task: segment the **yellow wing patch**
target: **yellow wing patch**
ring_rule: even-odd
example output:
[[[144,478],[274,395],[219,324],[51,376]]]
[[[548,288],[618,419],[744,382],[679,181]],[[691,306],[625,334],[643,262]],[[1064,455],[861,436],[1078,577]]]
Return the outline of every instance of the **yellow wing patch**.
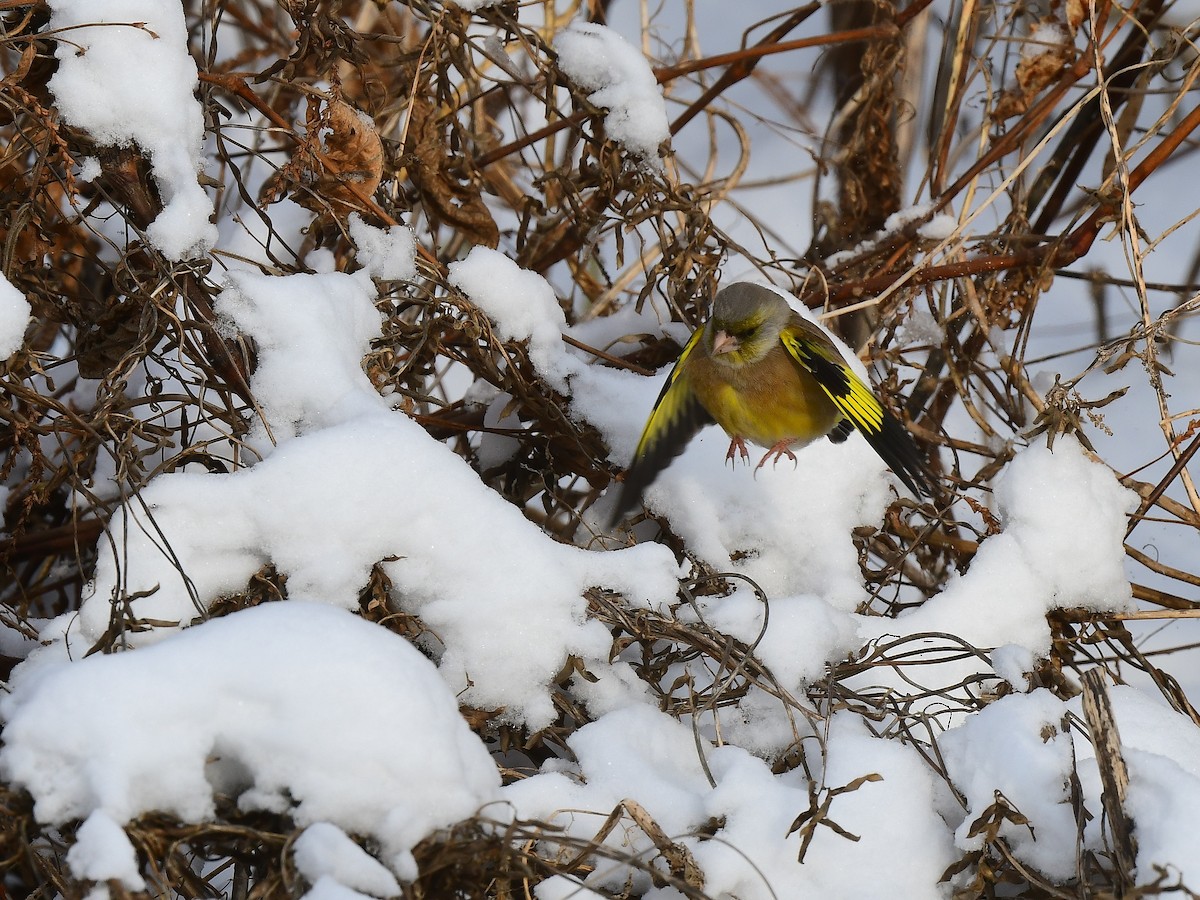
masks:
[[[649,453],[659,441],[672,431],[672,426],[688,415],[690,404],[695,401],[683,377],[685,363],[698,345],[703,332],[702,328],[695,331],[682,351],[653,406],[635,452],[635,460]]]
[[[638,444],[631,464],[626,474],[609,521],[610,527],[628,511],[657,476],[683,449],[696,432],[713,420],[699,402],[690,384],[686,364],[698,345],[703,331],[698,329],[688,341],[655,402]]]
[[[878,433],[883,429],[885,412],[870,387],[859,378],[831,344],[827,346],[795,328],[787,327],[781,333],[781,340],[788,352],[805,370],[809,372],[843,415],[865,434]]]
[[[832,343],[823,335],[807,334],[805,325],[791,324],[781,332],[781,340],[790,355],[813,377],[849,423],[862,434],[868,443],[904,484],[916,495],[935,496],[934,481],[919,450],[902,424],[883,407],[869,386],[854,373]]]

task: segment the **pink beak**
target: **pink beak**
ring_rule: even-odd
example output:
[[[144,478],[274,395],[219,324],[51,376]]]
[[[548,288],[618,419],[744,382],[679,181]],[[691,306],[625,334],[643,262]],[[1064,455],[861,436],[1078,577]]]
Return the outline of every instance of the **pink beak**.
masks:
[[[723,330],[718,330],[714,336],[712,350],[714,356],[735,351],[740,347],[740,343],[737,338]]]

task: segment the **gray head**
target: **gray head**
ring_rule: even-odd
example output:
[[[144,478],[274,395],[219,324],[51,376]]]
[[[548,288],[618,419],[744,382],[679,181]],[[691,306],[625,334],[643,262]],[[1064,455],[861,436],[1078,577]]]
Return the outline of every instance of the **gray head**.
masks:
[[[758,324],[768,321],[781,327],[790,316],[791,310],[786,301],[774,291],[763,286],[746,282],[736,282],[720,290],[715,298],[711,317],[723,326]]]
[[[707,348],[711,357],[721,363],[736,366],[755,362],[762,358],[777,344],[780,332],[787,323],[792,312],[785,300],[772,290],[755,284],[739,282],[724,288],[716,295],[710,320],[706,328]]]

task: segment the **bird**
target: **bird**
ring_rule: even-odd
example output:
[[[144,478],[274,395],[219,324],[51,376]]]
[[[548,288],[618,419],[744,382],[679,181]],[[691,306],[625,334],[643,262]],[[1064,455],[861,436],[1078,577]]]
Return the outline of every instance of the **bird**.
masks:
[[[825,435],[840,444],[856,429],[913,495],[934,497],[933,480],[922,456],[906,429],[879,401],[870,387],[857,375],[833,341],[819,326],[795,312],[777,291],[751,282],[736,282],[717,292],[709,321],[692,334],[669,375],[651,411],[609,519],[610,528],[626,514],[658,476],[703,427],[716,422],[731,437],[726,461],[750,460],[746,441],[767,448],[754,473],[770,459],[797,461],[793,451]]]

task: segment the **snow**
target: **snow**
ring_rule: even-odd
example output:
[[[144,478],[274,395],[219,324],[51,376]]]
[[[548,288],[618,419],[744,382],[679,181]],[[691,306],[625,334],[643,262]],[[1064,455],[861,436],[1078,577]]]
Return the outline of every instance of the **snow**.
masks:
[[[865,640],[950,633],[976,647],[1015,645],[1026,652],[1022,657],[1009,650],[1001,652],[1001,678],[1023,682],[1013,663],[1029,663],[1049,652],[1051,637],[1045,614],[1056,608],[1079,608],[1117,613],[1132,609],[1131,591],[1123,570],[1123,547],[1126,517],[1136,506],[1137,496],[1119,485],[1109,469],[1088,459],[1076,438],[1058,438],[1053,451],[1044,446],[1031,447],[1017,454],[995,487],[996,513],[1003,530],[983,541],[967,573],[953,577],[943,591],[912,611],[895,619],[860,618],[860,634]],[[975,657],[939,664],[937,676],[947,685],[990,669]]]
[[[979,848],[983,838],[969,835],[973,822],[997,802],[997,791],[1028,823],[1004,820],[998,831],[1018,858],[1054,880],[1074,877],[1080,835],[1086,849],[1103,847],[1099,826],[1100,780],[1091,743],[1066,723],[1067,714],[1082,719],[1080,700],[1062,701],[1042,688],[1030,693],[1003,697],[942,736],[939,743],[947,767],[967,805],[955,833],[955,844],[964,851]],[[1200,798],[1200,730],[1188,719],[1134,688],[1118,685],[1108,689],[1129,774],[1127,812],[1135,823],[1138,844],[1137,883],[1150,884],[1156,877],[1155,865],[1170,870],[1191,885],[1200,877],[1200,838],[1187,823],[1194,821],[1195,804]],[[1073,769],[1078,771],[1083,805],[1095,815],[1082,831],[1071,810],[1069,779]]]
[[[8,359],[22,347],[24,343],[26,330],[30,321],[31,309],[30,305],[22,293],[0,273],[0,360]]]
[[[792,465],[728,471],[723,433],[707,429],[645,496],[698,561],[731,574],[733,589],[672,608],[681,572],[668,549],[652,541],[609,552],[556,542],[484,485],[464,460],[382,399],[360,364],[381,332],[376,282],[408,274],[413,246],[405,230],[356,225],[359,271],[280,276],[234,271],[216,304],[225,333],[253,338],[259,354],[251,385],[260,412],[249,466],[223,474],[188,470],[158,476],[109,523],[120,543],[101,542],[93,589],[78,614],[49,623],[0,706],[6,722],[0,776],[33,793],[37,818],[53,825],[84,819],[70,862],[79,878],[137,881],[137,860],[120,826],[153,809],[198,822],[214,815],[215,794],[235,795],[240,808],[287,812],[305,832],[295,842],[296,865],[313,898],[386,897],[416,874],[410,850],[423,836],[477,812],[550,821],[575,839],[592,839],[619,804],[626,811],[605,839],[614,851],[658,854],[648,821],[690,852],[713,896],[866,896],[885,871],[894,896],[941,897],[940,876],[958,855],[981,846],[971,827],[1003,794],[1036,828],[1005,822],[1001,832],[1021,860],[1051,878],[1068,878],[1077,831],[1063,787],[1077,759],[1087,809],[1099,810],[1099,784],[1083,742],[1061,725],[1069,706],[1040,689],[1003,698],[978,711],[926,708],[959,803],[913,745],[875,734],[850,710],[831,714],[784,702],[826,676],[826,665],[897,637],[926,643],[945,633],[994,652],[923,665],[921,678],[932,684],[1009,682],[1020,691],[1050,642],[1044,614],[1057,606],[1122,611],[1131,601],[1120,563],[1125,517],[1135,499],[1070,437],[1020,451],[993,489],[998,532],[983,539],[969,569],[919,608],[894,620],[870,616],[852,532],[878,522],[891,494],[883,464],[863,441],[815,442]],[[619,460],[629,453],[666,372],[648,378],[595,365],[562,340],[566,319],[550,285],[497,251],[477,248],[451,268],[451,282],[490,319],[500,339],[525,342],[537,373],[567,398],[569,414],[600,429]],[[611,658],[612,636],[586,609],[585,590],[608,587],[625,603],[751,646],[780,696],[753,685],[738,700],[679,719],[666,714],[628,657]],[[1191,839],[1178,828],[1199,788],[1200,729],[1127,688],[1113,693],[1119,717],[1129,725],[1130,811],[1167,810],[1173,818],[1139,829],[1143,870],[1194,858]],[[588,673],[566,687],[595,720],[565,737],[573,761],[555,759],[502,789],[496,765],[456,711],[461,702],[537,730],[555,722],[555,681],[572,658]],[[421,617],[423,649],[352,614],[376,564],[390,581],[389,605]],[[186,627],[270,562],[286,580],[287,599]],[[585,890],[619,889],[628,880],[653,899],[680,895],[616,861],[585,878]],[[153,625],[124,634],[129,653],[83,656],[113,626],[111,597],[129,597],[128,614]],[[904,677],[872,665],[845,686],[906,690]],[[848,838],[819,822],[790,830],[812,802],[810,788]],[[705,690],[726,675],[688,664],[674,674]],[[798,751],[808,766],[776,774],[771,761]],[[551,898],[581,887],[561,877],[537,889]],[[658,319],[648,310],[623,325],[653,332]],[[600,344],[613,338],[596,324],[576,332]]]
[[[387,410],[388,404],[374,389],[361,367],[361,360],[380,331],[381,317],[374,305],[375,292],[368,278],[336,273],[271,276],[235,271],[213,306],[231,334],[241,332],[255,336],[260,358],[251,383],[263,417],[253,443],[263,454],[271,451],[265,440],[280,444],[295,436]]]
[[[579,880],[568,876],[556,875],[537,884],[534,889],[534,897],[538,900],[602,900],[606,895],[595,892],[588,888]]]
[[[1034,653],[1028,648],[1015,644],[1006,644],[993,650],[990,660],[992,668],[998,676],[1006,681],[1017,691],[1026,691],[1029,683],[1028,673],[1032,672],[1036,661]]]
[[[959,727],[944,734],[939,745],[952,780],[966,798],[967,813],[954,834],[957,847],[967,851],[983,847],[983,834],[969,834],[977,818],[997,801],[996,792],[1034,824],[1032,829],[1025,824],[1004,819],[999,832],[1019,857],[1052,878],[1063,881],[1075,873],[1076,824],[1069,801],[1068,780],[1075,759],[1072,736],[1063,730],[1064,704],[1047,691],[1038,690],[1031,693],[1008,696],[993,703]]]
[[[238,591],[268,562],[286,576],[289,596],[354,610],[374,564],[382,562],[399,607],[420,615],[435,635],[442,673],[460,699],[540,729],[553,719],[548,686],[571,654],[605,669],[612,637],[601,624],[586,617],[583,590],[599,585],[623,592],[638,605],[666,603],[676,595],[677,565],[666,548],[650,543],[610,553],[593,552],[556,542],[483,484],[466,462],[380,398],[358,362],[381,327],[367,276],[340,274],[269,276],[238,272],[215,305],[224,320],[256,339],[260,363],[250,383],[266,423],[256,445],[265,458],[255,466],[227,474],[184,472],[161,476],[117,512],[112,528],[128,537],[120,551],[103,541],[93,586],[78,615],[56,625],[68,645],[92,645],[111,627],[111,596],[146,592],[129,604],[134,617],[186,625],[222,596]],[[163,628],[128,634],[130,643],[152,642],[168,632]]]
[[[218,228],[209,221],[214,206],[198,183],[204,127],[203,110],[194,95],[197,85],[197,67],[189,52],[183,9],[175,0],[108,0],[103,5],[84,0],[51,0],[49,30],[61,33],[55,53],[59,65],[49,84],[57,109],[67,123],[84,130],[101,146],[127,147],[135,144],[147,154],[164,206],[147,230],[151,243],[170,260],[200,257],[215,245]]]
[[[656,78],[646,58],[617,32],[603,25],[577,21],[558,35],[554,42],[560,68],[567,77],[586,92],[591,104],[609,111],[604,121],[607,134],[654,171],[663,171],[658,149],[670,136],[664,100]]]
[[[880,238],[900,231],[913,222],[928,216],[932,208],[932,204],[918,204],[900,210],[890,215],[885,219],[884,226],[880,234]]]
[[[359,262],[371,277],[383,280],[412,280],[417,274],[415,262],[416,240],[411,228],[401,225],[390,226],[386,230],[368,226],[358,214],[352,214],[349,220],[350,235],[358,251]]]
[[[80,879],[100,882],[116,879],[131,891],[146,890],[146,884],[138,870],[135,850],[121,825],[102,809],[94,809],[77,829],[75,842],[68,851],[67,861],[73,875]]]
[[[468,817],[496,799],[499,775],[485,748],[460,717],[456,701],[430,662],[406,640],[346,612],[324,605],[291,600],[262,605],[203,623],[137,651],[64,662],[35,657],[22,667],[0,705],[6,724],[0,766],[3,779],[32,792],[38,821],[58,825],[80,817],[92,823],[75,869],[86,877],[131,878],[118,826],[150,810],[164,811],[192,823],[213,817],[216,793],[236,795],[239,809],[287,812],[301,825],[324,822],[379,840],[386,860],[399,875],[413,877],[410,849],[430,832]],[[304,844],[306,862],[375,890],[383,884],[380,871],[369,877],[321,832]]]
[[[1158,869],[1165,872],[1191,886],[1200,880],[1200,838],[1195,829],[1186,827],[1186,823],[1194,823],[1200,797],[1200,780],[1187,766],[1188,759],[1170,758],[1134,750],[1124,754],[1131,774],[1126,809],[1136,825],[1138,851],[1136,862],[1140,882],[1151,882]]]
[[[938,344],[945,339],[945,333],[935,317],[925,309],[914,307],[906,316],[897,336],[899,342],[902,347],[917,345]]]
[[[554,389],[566,392],[568,378],[581,372],[584,366],[562,351],[562,334],[565,327],[565,318],[551,286],[538,274],[521,268],[502,253],[477,245],[465,259],[450,264],[449,283],[460,289],[496,323],[498,336],[503,340],[527,340],[531,362]]]
[[[788,832],[797,815],[809,807],[807,786],[793,774],[775,775],[763,760],[736,746],[705,747],[707,772],[716,783],[710,785],[692,729],[664,714],[644,706],[613,711],[567,738],[580,767],[575,777],[550,769],[503,789],[518,816],[546,819],[582,841],[594,837],[608,812],[627,797],[634,799],[665,834],[685,847],[702,867],[708,896],[768,900],[785,888],[788,897],[870,896],[878,887],[879,871],[889,872],[889,895],[918,898],[942,896],[936,882],[952,858],[949,837],[933,808],[933,779],[919,757],[906,747],[870,737],[854,716],[838,716],[831,722],[824,786],[842,789],[863,776],[878,777],[834,798],[830,817],[862,839],[854,842],[819,826],[803,866],[796,865],[802,835]],[[584,882],[590,887],[618,889],[629,878],[652,899],[683,896],[670,888],[651,889],[646,876],[617,865],[597,872]],[[650,857],[654,841],[627,820],[605,842]],[[694,833],[712,821],[723,823],[711,840],[700,840]]]
[[[76,176],[77,179],[84,182],[93,182],[103,174],[102,164],[96,157],[90,156],[78,160],[79,165],[79,169]]]
[[[1022,45],[1021,53],[1023,59],[1030,59],[1050,49],[1056,49],[1065,45],[1069,46],[1073,43],[1070,35],[1065,27],[1053,21],[1041,21],[1033,24],[1030,30],[1027,42]]]
[[[928,240],[944,241],[951,237],[958,226],[958,220],[952,215],[941,213],[934,216],[918,229],[918,234]]]
[[[393,874],[336,826],[328,822],[317,822],[307,827],[292,845],[296,868],[314,887],[323,879],[328,879],[347,888],[377,897],[386,898],[400,895],[401,889]]]
[[[448,0],[455,6],[469,12],[475,12],[481,9],[495,5],[502,0]]]
[[[1200,731],[1190,719],[1166,707],[1162,702],[1126,685],[1117,685],[1108,689],[1130,779],[1126,810],[1136,824],[1138,881],[1146,884],[1154,879],[1156,866],[1169,870],[1191,886],[1200,881],[1200,833],[1188,824],[1194,822],[1196,803],[1200,801]],[[1081,764],[1081,776],[1085,788],[1095,794],[1098,790],[1098,773],[1094,765],[1086,769]],[[1095,758],[1091,744],[1081,744],[1078,755],[1082,761]],[[1070,701],[1070,709],[1079,713],[1079,701]]]
[[[148,872],[125,828],[146,813],[210,822],[224,805],[291,816],[293,865],[310,900],[395,897],[417,873],[412,850],[420,840],[478,813],[503,827],[512,816],[549,822],[569,841],[593,841],[620,807],[603,839],[615,859],[531,886],[538,900],[630,893],[656,900],[683,896],[666,881],[617,859],[632,854],[664,875],[661,835],[691,855],[711,897],[949,897],[964,884],[940,881],[955,860],[986,847],[979,820],[990,821],[1021,864],[1052,880],[1072,880],[1081,849],[1102,853],[1101,780],[1077,700],[1062,701],[1031,677],[1052,646],[1046,613],[1068,607],[1116,614],[1133,609],[1122,549],[1133,496],[1071,436],[1020,447],[992,488],[993,530],[946,588],[897,618],[877,616],[854,533],[879,526],[895,484],[862,438],[803,447],[794,466],[727,467],[723,432],[706,428],[644,495],[646,508],[669,524],[672,553],[652,522],[604,535],[612,491],[586,513],[579,534],[596,534],[588,550],[551,536],[487,486],[474,468],[383,397],[362,364],[381,338],[381,309],[418,274],[413,229],[371,226],[355,215],[347,223],[354,256],[319,248],[304,257],[312,275],[231,270],[214,305],[223,336],[255,345],[250,432],[226,442],[232,470],[218,474],[194,465],[159,476],[114,507],[82,609],[44,624],[40,644],[2,630],[0,648],[23,659],[0,697],[0,779],[31,794],[37,821],[65,835],[67,865],[76,879],[145,891]],[[166,206],[148,233],[168,259],[204,258],[216,239],[212,204],[201,188],[203,121],[181,7],[167,0],[50,0],[59,69],[50,84],[60,116],[102,145],[144,150]],[[643,308],[567,326],[568,297],[503,251],[477,247],[449,266],[450,296],[434,292],[427,302],[476,306],[503,342],[524,342],[532,367],[577,423],[599,430],[615,464],[626,464],[669,367],[648,378],[607,366],[563,341],[564,335],[605,350],[629,334],[688,336],[649,293]],[[1200,886],[1200,727],[1134,686],[1109,688],[1130,776],[1127,809],[1137,826],[1139,885],[1166,870]],[[669,129],[663,97],[646,57],[611,28],[576,22],[554,41],[562,71],[606,113],[606,134],[658,174]],[[632,620],[646,614],[718,649],[679,657],[651,684],[638,645],[622,645],[587,605],[592,587]],[[0,357],[22,348],[31,308],[17,289],[0,277]],[[287,598],[211,619],[266,566],[274,566]],[[419,617],[422,634],[408,640],[359,614],[364,587],[387,584],[383,615]],[[272,264],[262,223],[247,215],[245,228],[222,223],[230,256]],[[464,400],[485,407],[485,424],[522,428],[508,394],[482,382],[463,387]],[[276,240],[300,242],[308,213],[288,200],[271,207]],[[945,339],[934,316],[914,311],[903,340],[916,346]],[[932,213],[918,203],[894,215],[861,251]],[[486,466],[510,458],[513,439],[483,433],[476,457]],[[893,699],[905,718],[865,716],[853,692]],[[862,666],[828,701],[819,689],[833,665]],[[1023,55],[1068,40],[1056,26],[1036,25]],[[946,241],[959,224],[939,213],[918,229],[924,239]],[[580,847],[546,831],[539,850],[574,860]],[[906,647],[919,664],[905,669],[880,655],[883,646]],[[705,593],[692,577],[723,572],[729,590]],[[103,155],[76,161],[83,181],[101,177]],[[114,628],[123,652],[87,655]],[[516,741],[554,729],[529,758]],[[1076,821],[1071,778],[1091,821]],[[574,703],[592,720],[571,732]],[[137,372],[128,383],[133,396],[150,376]],[[903,734],[920,717],[928,732]],[[98,470],[95,492],[112,490]]]
[[[853,248],[832,254],[823,261],[825,268],[833,268],[857,257],[879,246],[914,222],[929,216],[933,208],[933,204],[918,204],[900,210],[890,215],[885,219],[884,226],[869,239],[861,242]],[[954,231],[958,223],[952,216],[938,214],[918,228],[918,234],[928,239],[943,240]]]
[[[303,900],[371,900],[370,896],[361,892],[352,889],[340,883],[330,876],[322,874],[303,896]]]

